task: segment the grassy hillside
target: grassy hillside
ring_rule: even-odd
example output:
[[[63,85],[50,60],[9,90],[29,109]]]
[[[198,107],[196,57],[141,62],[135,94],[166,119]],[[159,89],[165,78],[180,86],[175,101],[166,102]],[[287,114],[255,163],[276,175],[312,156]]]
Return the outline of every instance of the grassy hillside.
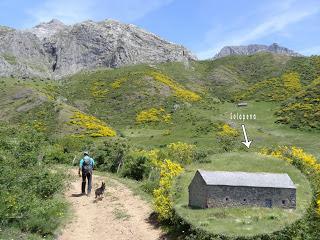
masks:
[[[84,111],[86,111],[104,120],[112,125],[115,124],[129,124],[134,125],[138,113],[153,108],[162,108],[169,112],[173,110],[173,104],[186,102],[192,104],[196,104],[202,99],[201,92],[201,86],[194,87],[187,84],[192,82],[183,82],[173,78],[172,76],[163,72],[156,67],[152,67],[144,65],[130,67],[111,70],[102,70],[94,72],[80,73],[68,79],[66,79],[62,88],[62,94],[68,99],[68,103]]]
[[[20,161],[27,160],[13,154],[30,135],[13,135],[25,128],[43,141],[40,145],[37,139],[30,138],[31,143],[38,144],[32,151],[32,161],[47,170],[51,169],[53,163],[72,164],[72,160],[80,156],[81,151],[89,149],[96,158],[99,170],[115,172],[119,169],[119,175],[139,180],[140,190],[152,195],[155,188],[162,192],[160,181],[161,173],[167,166],[178,171],[180,165],[188,170],[202,166],[211,168],[214,156],[219,156],[221,168],[228,167],[228,156],[250,156],[247,165],[242,165],[239,160],[235,165],[249,169],[272,171],[277,169],[276,159],[270,160],[272,164],[255,166],[262,158],[255,153],[264,148],[274,148],[280,145],[297,146],[314,155],[319,159],[319,116],[319,80],[314,80],[320,74],[318,57],[297,58],[262,53],[250,56],[232,56],[211,61],[199,61],[187,63],[168,63],[153,65],[139,65],[113,69],[99,69],[94,71],[82,72],[58,81],[31,79],[22,80],[10,78],[0,79],[0,87],[2,91],[0,121],[9,129],[13,129],[7,137],[2,139],[4,155],[15,162],[15,174],[28,175],[30,170],[22,171]],[[37,222],[29,222],[25,219],[6,222],[13,228],[5,228],[4,232],[19,235],[19,229],[28,232],[37,232],[48,236],[52,235],[59,224],[54,221],[52,229],[46,229]],[[269,227],[277,225],[278,220],[287,218],[289,222],[300,217],[303,210],[302,206],[297,212],[291,213],[277,211],[270,213],[264,211],[256,226],[250,225],[251,230],[257,232],[262,231],[260,224],[266,222],[269,215],[276,216]],[[52,209],[65,203],[58,201],[58,195],[63,187],[59,185],[47,203],[52,203]],[[249,150],[242,144],[243,138],[241,124],[245,124],[249,138],[253,142]],[[309,190],[308,185],[300,174],[282,164],[281,169],[294,172],[293,177]],[[246,115],[255,114],[256,120],[233,119],[231,114]],[[8,188],[14,197],[18,190],[13,187],[2,180],[1,187]],[[224,219],[231,228],[234,222],[228,217],[245,213],[236,211]],[[19,210],[14,214],[20,214],[23,209],[29,211],[30,207],[19,201]],[[213,229],[224,231],[222,225],[205,222]],[[247,101],[249,106],[242,108],[236,107],[236,101]],[[34,180],[29,189],[32,195],[39,187]],[[309,125],[312,131],[301,131],[293,128],[302,128]],[[54,176],[48,175],[43,176],[37,172],[46,181],[51,181]],[[33,199],[34,206],[38,207],[39,199]],[[45,215],[38,219],[46,218],[51,221],[51,217]],[[7,202],[6,196],[1,199],[2,203]],[[189,209],[183,208],[184,213],[188,214]],[[37,217],[39,212],[29,213]],[[217,220],[212,216],[212,222]],[[304,197],[311,197],[306,193]]]
[[[320,78],[315,79],[306,89],[302,91],[297,94],[291,99],[284,103],[280,110],[276,113],[280,117],[278,121],[280,123],[289,124],[293,128],[303,128],[320,129]]]
[[[227,123],[239,131],[240,135],[235,138],[238,143],[235,147],[234,151],[246,151],[245,145],[239,143],[244,139],[241,130],[241,124],[245,124],[249,137],[254,141],[250,149],[257,152],[260,148],[267,147],[275,147],[279,145],[289,145],[298,146],[303,148],[319,157],[320,155],[318,149],[320,145],[318,141],[319,133],[298,131],[287,126],[275,123],[277,117],[272,113],[281,106],[280,104],[267,102],[248,102],[248,108],[238,108],[234,103],[220,103],[216,104],[214,109],[208,109],[200,107],[182,108],[173,113],[172,124],[146,125],[140,125],[121,127],[120,130],[122,134],[136,144],[146,147],[160,147],[173,142],[180,141],[195,144],[202,149],[211,152],[221,152],[225,151],[222,147],[217,136],[219,129],[216,127],[221,123]],[[245,114],[256,114],[256,120],[244,121],[230,118],[231,113]]]
[[[296,72],[300,75],[301,79],[301,81],[304,85],[308,85],[309,84],[318,77],[320,76],[320,56],[312,56],[310,57],[299,57],[291,58],[287,63],[285,67],[285,71],[288,72]]]
[[[228,100],[233,99],[235,94],[246,90],[250,86],[259,82],[278,76],[283,72],[287,62],[290,60],[291,57],[275,55],[267,53],[261,53],[249,56],[231,56],[211,61],[204,61],[199,63],[202,74],[202,79],[208,89],[209,93],[219,97],[222,100]]]
[[[300,80],[300,75],[296,72],[283,73],[280,77],[275,77],[270,79],[259,82],[249,87],[243,91],[237,94],[234,99],[238,101],[244,100],[248,100],[271,101],[282,101],[287,99],[291,97],[298,92],[302,90],[302,86]]]

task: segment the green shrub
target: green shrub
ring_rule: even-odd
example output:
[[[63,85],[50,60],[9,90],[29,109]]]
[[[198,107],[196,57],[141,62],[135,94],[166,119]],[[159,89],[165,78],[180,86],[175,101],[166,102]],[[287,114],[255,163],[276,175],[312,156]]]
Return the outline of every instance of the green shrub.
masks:
[[[57,196],[64,189],[64,174],[55,169],[51,169],[48,165],[38,159],[40,149],[39,146],[45,147],[49,143],[44,136],[31,128],[27,127],[12,127],[6,124],[0,123],[0,134],[1,142],[7,143],[0,146],[0,164],[1,168],[0,181],[0,228],[17,227],[24,231],[37,233],[43,235],[50,234],[52,235],[63,219],[67,209],[67,204]]]
[[[207,150],[205,150],[197,149],[194,155],[194,161],[196,161],[200,163],[205,163],[210,162],[207,157],[209,156],[207,155],[209,155]]]
[[[126,140],[123,138],[111,138],[106,140],[100,145],[96,149],[92,150],[95,152],[95,159],[97,168],[101,170],[109,171],[114,173],[119,171],[124,162],[130,147]]]
[[[147,193],[152,194],[154,190],[155,189],[159,187],[160,176],[160,172],[156,169],[151,169],[148,176],[144,181],[142,185],[142,189]]]
[[[39,173],[35,175],[30,177],[29,184],[33,185],[34,192],[40,196],[38,197],[45,198],[50,198],[57,192],[61,189],[63,188],[63,183],[60,179],[64,177],[62,172],[56,171],[58,172],[53,172],[49,169],[44,171],[39,171]]]
[[[124,163],[123,168],[122,166],[121,175],[124,177],[128,177],[137,180],[141,180],[147,175],[150,170],[150,160],[145,156],[128,156]]]
[[[81,138],[70,135],[69,136],[65,136],[56,140],[55,142],[61,146],[62,146],[64,152],[67,153],[73,153],[88,150],[86,149],[90,149],[93,144],[93,142],[92,138],[88,137]]]
[[[59,164],[66,163],[70,163],[71,161],[70,155],[66,153],[65,153],[64,149],[61,145],[55,144],[56,145],[49,146],[46,150],[43,161],[47,163]]]
[[[65,216],[67,205],[62,199],[51,199],[46,201],[40,200],[35,200],[30,204],[30,208],[28,214],[24,220],[19,222],[19,225],[22,230],[44,234],[52,234],[60,225],[62,220]]]

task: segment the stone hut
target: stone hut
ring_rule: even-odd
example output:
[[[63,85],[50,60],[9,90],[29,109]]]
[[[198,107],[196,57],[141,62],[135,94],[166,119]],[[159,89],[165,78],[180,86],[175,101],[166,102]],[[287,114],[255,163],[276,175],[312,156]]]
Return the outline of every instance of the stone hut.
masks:
[[[231,172],[221,171],[209,171],[197,170],[197,171],[189,186],[189,206],[201,208],[226,207],[237,207],[246,206],[265,207],[270,208],[274,207],[285,208],[296,208],[296,188],[290,177],[286,174],[268,173]]]

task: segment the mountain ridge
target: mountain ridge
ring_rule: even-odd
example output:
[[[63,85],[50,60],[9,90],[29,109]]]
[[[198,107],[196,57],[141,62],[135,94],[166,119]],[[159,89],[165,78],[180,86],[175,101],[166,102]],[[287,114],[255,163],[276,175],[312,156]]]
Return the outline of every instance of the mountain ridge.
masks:
[[[221,49],[214,57],[213,59],[221,58],[224,57],[232,55],[250,55],[261,52],[268,52],[272,53],[285,55],[290,56],[302,56],[302,55],[288,48],[281,46],[277,43],[272,43],[271,45],[255,44],[244,45],[236,46],[226,46]]]
[[[0,76],[25,77],[41,77],[58,79],[78,72],[82,70],[93,69],[101,67],[114,68],[122,66],[145,63],[152,64],[156,63],[177,61],[184,62],[197,59],[187,48],[180,45],[169,42],[156,35],[131,24],[126,24],[113,20],[108,20],[96,22],[90,20],[70,25],[66,25],[58,20],[54,19],[46,23],[42,23],[30,29],[20,30],[5,28],[0,29]]]

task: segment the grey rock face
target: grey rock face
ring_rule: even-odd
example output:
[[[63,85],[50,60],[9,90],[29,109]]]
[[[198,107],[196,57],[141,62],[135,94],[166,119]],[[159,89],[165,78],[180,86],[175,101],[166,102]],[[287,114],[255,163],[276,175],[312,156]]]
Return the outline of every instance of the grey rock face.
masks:
[[[100,22],[87,21],[69,26],[64,24],[57,20],[52,21],[40,24],[31,29],[22,31],[17,30],[4,27],[0,27],[0,76],[8,76],[31,77],[35,76],[39,77],[58,78],[75,73],[84,69],[91,69],[99,67],[108,67],[113,68],[125,65],[144,63],[157,63],[171,61],[187,61],[196,59],[187,49],[182,46],[168,42],[153,34],[145,31],[131,24],[125,24],[112,20],[108,20]]]
[[[260,52],[267,52],[285,55],[292,56],[303,56],[285,47],[280,46],[276,43],[274,43],[270,45],[269,46],[265,45],[254,44],[245,46],[226,46],[221,49],[219,53],[214,56],[214,58],[219,58],[228,56],[233,55],[251,55]]]
[[[48,59],[46,55],[45,49],[42,44],[38,37],[31,33],[19,31],[12,29],[0,27],[0,76],[10,76],[10,75],[23,77],[32,76],[43,76],[48,77],[52,74],[48,70],[49,63]]]
[[[36,35],[39,39],[43,40],[44,38],[48,38],[55,34],[66,27],[66,25],[60,21],[56,19],[52,19],[52,20],[46,23],[41,23],[38,25],[37,25],[31,29],[27,30],[27,31],[32,33]]]

